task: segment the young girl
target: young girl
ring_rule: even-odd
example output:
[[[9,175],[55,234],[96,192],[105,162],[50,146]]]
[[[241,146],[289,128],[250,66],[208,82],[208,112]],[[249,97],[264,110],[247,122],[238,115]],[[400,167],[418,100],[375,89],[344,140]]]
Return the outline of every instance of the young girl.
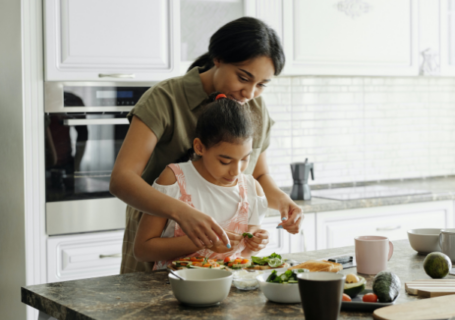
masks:
[[[217,259],[244,257],[249,257],[254,253],[252,243],[255,239],[242,238],[242,233],[247,232],[254,233],[260,229],[261,220],[267,209],[267,201],[259,184],[253,177],[242,173],[247,167],[252,149],[254,126],[249,109],[230,99],[223,94],[218,94],[215,101],[210,104],[198,120],[193,145],[196,160],[168,165],[153,185],[154,188],[172,197],[180,200],[210,216],[228,232],[236,234],[235,240],[231,240],[230,249],[220,240],[207,247],[200,249],[189,239],[175,221],[151,215],[142,215],[134,243],[134,253],[137,260],[145,262],[155,262],[154,270],[165,268],[172,260],[186,256],[201,256]]]

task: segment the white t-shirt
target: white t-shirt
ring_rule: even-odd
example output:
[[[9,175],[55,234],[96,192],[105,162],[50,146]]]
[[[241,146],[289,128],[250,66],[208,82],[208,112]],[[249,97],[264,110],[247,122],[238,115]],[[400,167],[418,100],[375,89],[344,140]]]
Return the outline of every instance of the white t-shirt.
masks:
[[[201,176],[194,166],[192,162],[187,162],[178,164],[184,173],[187,193],[191,195],[192,202],[195,208],[212,217],[219,223],[231,219],[235,214],[238,208],[238,205],[241,200],[238,184],[232,187],[225,187],[216,185],[209,182]],[[252,175],[244,175],[245,184],[247,189],[247,200],[249,204],[248,220],[248,224],[253,225],[260,225],[265,215],[268,205],[266,197],[257,195],[256,190],[255,180]],[[174,198],[178,199],[182,196],[177,182],[168,186],[158,185],[156,179],[152,186],[159,191]],[[169,220],[162,234],[162,237],[173,237],[174,233],[175,223],[173,220]]]

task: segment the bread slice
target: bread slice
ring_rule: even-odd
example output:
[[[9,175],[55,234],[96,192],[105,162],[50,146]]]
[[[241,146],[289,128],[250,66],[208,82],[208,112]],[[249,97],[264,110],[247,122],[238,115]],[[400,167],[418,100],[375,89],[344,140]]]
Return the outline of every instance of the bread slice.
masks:
[[[339,271],[343,270],[343,266],[341,264],[324,260],[310,260],[303,263],[296,265],[292,267],[288,268],[288,270],[297,269],[307,269],[311,272],[333,272],[335,273]]]

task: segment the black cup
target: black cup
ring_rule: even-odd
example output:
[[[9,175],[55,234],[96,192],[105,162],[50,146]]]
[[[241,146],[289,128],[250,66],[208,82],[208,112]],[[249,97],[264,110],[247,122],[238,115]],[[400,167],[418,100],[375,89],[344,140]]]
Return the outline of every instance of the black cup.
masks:
[[[345,275],[336,273],[324,272],[311,272],[309,273],[302,273],[298,274],[298,280],[299,290],[305,317],[306,320],[337,320],[340,312],[345,280]]]

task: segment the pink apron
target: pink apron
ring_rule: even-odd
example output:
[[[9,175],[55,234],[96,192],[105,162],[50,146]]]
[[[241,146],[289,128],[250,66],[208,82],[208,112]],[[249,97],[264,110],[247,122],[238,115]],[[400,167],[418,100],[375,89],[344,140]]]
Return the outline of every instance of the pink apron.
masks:
[[[219,223],[222,228],[226,230],[240,234],[248,231],[248,212],[249,204],[247,200],[247,190],[243,174],[241,174],[238,179],[239,192],[241,199],[238,205],[235,215],[229,220]],[[214,252],[209,249],[202,249],[192,254],[182,256],[181,258],[185,257],[202,256],[212,259],[223,259],[227,257],[237,258],[241,256],[241,252],[246,248],[243,239],[235,250],[225,253],[218,253]],[[190,194],[187,193],[186,188],[186,180],[183,172],[178,164],[170,164],[169,167],[175,174],[181,195],[180,200],[186,203],[194,208]],[[154,266],[153,270],[164,269],[173,261],[157,261]],[[174,237],[185,236],[185,234],[178,224],[175,223]]]

